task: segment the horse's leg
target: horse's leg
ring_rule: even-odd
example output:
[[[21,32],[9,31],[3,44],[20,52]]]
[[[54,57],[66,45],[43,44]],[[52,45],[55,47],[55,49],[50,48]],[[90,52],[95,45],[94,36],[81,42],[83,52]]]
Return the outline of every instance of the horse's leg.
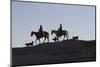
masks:
[[[45,36],[44,39],[43,44],[45,42],[46,38]]]
[[[39,45],[41,43],[39,38]]]
[[[59,41],[59,37],[57,35],[57,41]]]
[[[66,35],[66,39],[68,40],[68,37],[70,36]]]
[[[47,39],[49,43],[49,35],[47,38]]]
[[[46,38],[48,41],[49,43],[49,35],[47,35]]]
[[[35,41],[36,45],[37,43],[37,38]]]
[[[65,34],[63,39],[64,41],[65,38]]]

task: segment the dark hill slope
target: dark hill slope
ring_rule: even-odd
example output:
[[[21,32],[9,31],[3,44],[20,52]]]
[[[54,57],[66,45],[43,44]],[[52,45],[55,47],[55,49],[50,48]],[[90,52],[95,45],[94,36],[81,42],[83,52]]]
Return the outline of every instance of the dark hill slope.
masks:
[[[12,58],[13,56],[12,60],[13,62],[12,64],[16,66],[17,65],[31,65],[44,64],[59,63],[72,62],[91,61],[95,61],[96,59],[96,44],[95,40],[91,41],[74,40],[73,40],[67,40],[59,42],[48,43],[40,44],[36,46],[32,47],[15,48],[12,49]]]

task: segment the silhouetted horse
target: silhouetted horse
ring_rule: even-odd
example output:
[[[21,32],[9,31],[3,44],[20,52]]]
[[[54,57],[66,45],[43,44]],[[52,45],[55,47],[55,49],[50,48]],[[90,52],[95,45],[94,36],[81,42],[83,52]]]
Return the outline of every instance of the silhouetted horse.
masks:
[[[78,36],[74,37],[76,36],[71,37],[75,40],[78,40]]]
[[[59,37],[64,36],[63,41],[65,38],[65,36],[68,40],[69,35],[68,31],[64,30],[61,31],[63,32],[60,32],[56,30],[52,30],[51,32],[51,36],[54,32],[56,36],[59,41]]]
[[[49,41],[49,33],[45,31],[41,31],[43,32],[42,36],[39,32],[36,32],[32,31],[31,34],[32,37],[33,35],[33,33],[36,37],[35,43],[37,44],[37,41],[38,39],[40,44],[40,39],[44,37],[44,39],[43,44],[45,41],[47,37],[48,43]]]

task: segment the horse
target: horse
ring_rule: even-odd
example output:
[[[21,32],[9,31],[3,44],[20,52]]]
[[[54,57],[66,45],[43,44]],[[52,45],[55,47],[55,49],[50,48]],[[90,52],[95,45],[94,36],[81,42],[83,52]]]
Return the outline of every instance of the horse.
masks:
[[[30,36],[32,37],[33,35],[33,33],[36,37],[35,43],[37,44],[37,39],[39,41],[39,45],[41,41],[39,40],[44,37],[44,39],[43,44],[47,38],[48,42],[49,42],[49,33],[45,31],[41,31],[43,32],[43,35],[42,35],[38,32],[36,32],[32,31]]]
[[[63,41],[65,38],[66,37],[68,41],[69,34],[68,31],[64,30],[60,31],[62,32],[56,30],[52,30],[51,33],[51,35],[54,33],[59,41],[59,37],[64,36]]]

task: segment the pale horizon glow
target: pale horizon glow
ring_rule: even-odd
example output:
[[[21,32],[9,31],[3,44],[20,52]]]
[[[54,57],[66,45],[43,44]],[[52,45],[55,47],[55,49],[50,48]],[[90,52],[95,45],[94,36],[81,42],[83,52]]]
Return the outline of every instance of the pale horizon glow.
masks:
[[[72,37],[73,36],[79,36],[79,39],[82,40],[95,40],[95,7],[93,6],[80,6],[68,5],[52,4],[41,3],[37,3],[31,2],[33,3],[23,2],[17,2],[13,1],[12,4],[12,47],[25,47],[24,43],[30,42],[35,40],[35,36],[31,37],[30,36],[31,31],[38,31],[39,25],[43,25],[43,30],[49,32],[50,36],[50,42],[52,42],[52,37],[53,39],[54,35],[51,35],[51,30],[53,29],[57,30],[59,28],[59,24],[62,24],[63,25],[63,29],[67,30],[68,31],[70,35],[70,40]]]

